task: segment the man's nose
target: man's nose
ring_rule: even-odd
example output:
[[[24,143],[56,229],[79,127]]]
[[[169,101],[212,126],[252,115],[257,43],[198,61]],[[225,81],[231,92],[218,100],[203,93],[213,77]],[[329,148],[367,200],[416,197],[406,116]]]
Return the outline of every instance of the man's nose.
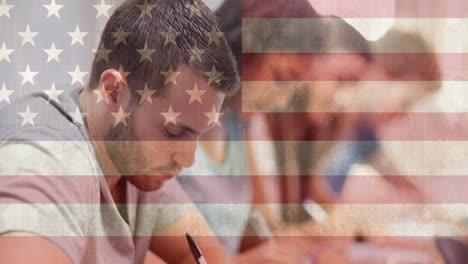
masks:
[[[195,153],[197,144],[197,140],[193,140],[188,141],[181,141],[175,142],[174,147],[173,160],[177,163],[181,165],[186,168],[190,167],[194,164],[195,160]]]

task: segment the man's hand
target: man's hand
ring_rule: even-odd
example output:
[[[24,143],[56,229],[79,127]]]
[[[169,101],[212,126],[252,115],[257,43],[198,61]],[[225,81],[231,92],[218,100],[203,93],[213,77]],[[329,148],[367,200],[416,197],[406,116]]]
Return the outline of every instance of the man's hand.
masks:
[[[150,250],[159,257],[168,263],[177,263],[182,264],[195,263],[194,257],[192,255],[185,236],[185,233],[189,232],[193,236],[204,255],[204,256],[208,263],[225,263],[228,256],[223,249],[216,237],[214,236],[205,220],[196,207],[194,207],[175,222],[159,231],[151,240]]]
[[[417,238],[409,237],[366,237],[366,241],[381,248],[399,248],[407,250],[414,250],[429,255],[433,262],[431,263],[436,263],[440,264],[444,263],[443,259],[436,245],[434,238],[430,237],[421,237]]]

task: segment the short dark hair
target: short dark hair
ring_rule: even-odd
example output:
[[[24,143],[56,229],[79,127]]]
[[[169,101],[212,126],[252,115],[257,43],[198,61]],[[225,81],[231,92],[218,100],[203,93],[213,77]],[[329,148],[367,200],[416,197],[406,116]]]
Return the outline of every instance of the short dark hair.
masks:
[[[261,50],[271,52],[289,50],[314,50],[319,53],[323,47],[323,29],[319,18],[321,17],[312,6],[308,0],[295,0],[291,1],[277,0],[271,0],[267,1],[259,0],[242,0],[242,9],[237,12],[242,12],[243,21],[240,25],[242,33],[242,46],[244,51],[257,50]],[[255,52],[243,57],[243,73],[247,74],[256,70],[261,63],[264,57]],[[314,23],[304,19],[284,19],[286,18],[306,18],[317,19]],[[235,2],[235,0],[226,0],[226,2]],[[276,18],[274,19],[261,19],[263,18]]]
[[[371,50],[370,43],[363,37],[361,33],[343,19],[336,16],[325,17],[322,21],[322,24],[326,33],[324,37],[324,52],[333,52],[337,50],[341,50],[345,52],[350,52],[355,53],[360,56],[364,58],[368,62],[372,61]]]
[[[438,90],[441,86],[442,75],[439,63],[433,48],[429,42],[420,34],[415,32],[406,32],[395,29],[391,29],[381,38],[374,43],[374,51],[377,55],[379,61],[390,76],[395,79],[402,79],[406,76],[411,75],[415,75],[420,81],[431,81],[427,84],[431,90]],[[385,53],[393,49],[398,46],[398,53],[390,55]]]
[[[209,72],[215,67],[217,71],[222,73],[221,79],[217,82],[213,82],[215,88],[224,92],[228,95],[234,94],[240,86],[240,82],[235,60],[224,36],[219,37],[218,41],[209,41],[208,33],[218,29],[216,18],[206,5],[199,0],[127,0],[118,7],[110,18],[103,30],[99,47],[112,50],[107,59],[98,56],[99,50],[94,59],[90,79],[88,84],[89,90],[98,87],[102,73],[108,69],[119,69],[122,65],[124,72],[130,72],[126,80],[133,96],[136,97],[136,90],[143,89],[145,82],[151,87],[158,87],[158,92],[164,85],[164,77],[160,72],[166,72],[171,66],[174,70],[181,65],[186,65],[204,75],[204,72]],[[142,61],[137,49],[143,49],[146,44],[149,49],[157,50],[151,55],[152,63],[147,60]],[[163,33],[176,31],[177,35],[174,42],[168,42]],[[116,41],[115,34],[119,31],[129,34],[124,40]],[[191,50],[195,47],[203,51],[202,55],[193,57]],[[156,5],[149,12],[143,13],[141,8],[145,5]]]

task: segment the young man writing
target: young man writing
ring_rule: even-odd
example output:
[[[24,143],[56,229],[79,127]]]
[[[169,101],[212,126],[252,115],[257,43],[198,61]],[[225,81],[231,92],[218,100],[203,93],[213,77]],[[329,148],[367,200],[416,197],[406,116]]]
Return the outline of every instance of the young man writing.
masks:
[[[193,165],[196,142],[200,135],[216,126],[221,115],[220,110],[225,97],[235,92],[240,84],[235,62],[224,38],[216,33],[217,25],[215,17],[199,0],[126,0],[113,14],[106,25],[96,54],[87,88],[73,91],[58,98],[53,98],[41,93],[27,94],[8,105],[1,106],[0,143],[0,263],[141,263],[148,248],[168,263],[192,263],[193,259],[184,237],[184,232],[209,236],[196,241],[204,249],[206,259],[212,263],[224,263],[224,255],[202,218],[171,179],[183,168]]]

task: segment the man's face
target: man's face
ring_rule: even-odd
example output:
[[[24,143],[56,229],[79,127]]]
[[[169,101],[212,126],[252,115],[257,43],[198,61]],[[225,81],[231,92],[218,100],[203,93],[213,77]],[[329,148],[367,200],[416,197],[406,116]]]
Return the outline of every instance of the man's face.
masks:
[[[364,82],[359,85],[353,95],[352,101],[354,105],[353,109],[354,111],[371,113],[379,111],[380,115],[374,115],[373,118],[377,118],[373,122],[377,124],[385,123],[404,114],[407,111],[417,102],[431,93],[430,87],[423,80],[414,82],[422,77],[410,74],[396,78],[389,75],[382,64],[377,60],[369,69],[366,74],[366,79],[379,81]]]
[[[113,163],[122,175],[131,183],[139,189],[145,191],[152,191],[160,188],[165,180],[170,179],[179,173],[183,167],[189,167],[193,164],[196,145],[199,136],[217,125],[208,115],[217,118],[212,113],[214,106],[215,112],[220,112],[225,95],[221,92],[208,85],[205,79],[187,67],[179,67],[180,75],[176,78],[177,84],[171,83],[166,86],[163,95],[153,97],[141,103],[139,98],[134,98],[136,105],[133,109],[132,115],[127,119],[128,127],[120,125],[109,130],[106,140],[106,146]],[[193,91],[196,83],[201,96],[194,99],[187,91]]]
[[[266,54],[259,63],[254,66],[248,66],[253,68],[250,73],[252,76],[248,78],[256,81],[244,82],[242,92],[242,102],[244,110],[253,112],[258,111],[265,111],[280,110],[286,108],[292,95],[303,87],[299,85],[296,85],[294,81],[307,79],[308,71],[306,70],[311,67],[313,55],[295,54],[282,55],[274,54]]]
[[[361,80],[367,69],[368,63],[363,57],[355,54],[339,53],[332,53],[330,54],[324,54],[318,57],[311,69],[314,80],[320,81],[309,88],[310,93],[308,97],[309,99],[307,107],[307,112],[311,113],[308,119],[313,123],[317,125],[324,125],[328,123],[335,113],[344,107],[337,99],[339,91],[344,89],[356,81]],[[312,114],[317,112],[321,113],[320,115]]]

